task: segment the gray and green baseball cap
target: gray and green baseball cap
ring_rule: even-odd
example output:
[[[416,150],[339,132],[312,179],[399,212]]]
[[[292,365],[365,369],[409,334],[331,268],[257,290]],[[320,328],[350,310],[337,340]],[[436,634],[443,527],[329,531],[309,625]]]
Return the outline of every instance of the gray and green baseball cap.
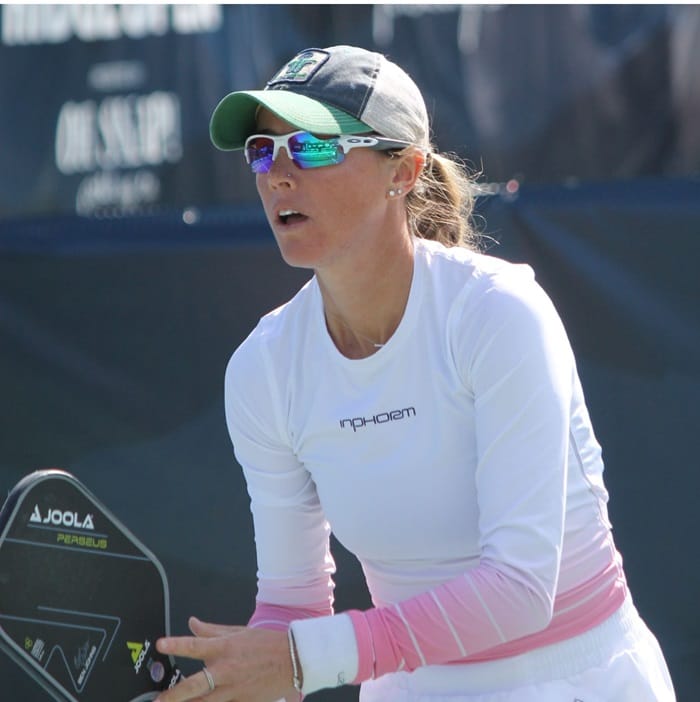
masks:
[[[300,52],[276,73],[263,90],[235,91],[223,98],[213,112],[210,124],[210,138],[217,148],[228,151],[242,148],[247,137],[256,131],[256,110],[262,106],[299,129],[318,134],[352,134],[372,131],[388,138],[411,142],[425,149],[429,149],[429,120],[424,100],[417,86],[404,70],[381,54],[353,46],[334,46],[324,49],[310,48]]]

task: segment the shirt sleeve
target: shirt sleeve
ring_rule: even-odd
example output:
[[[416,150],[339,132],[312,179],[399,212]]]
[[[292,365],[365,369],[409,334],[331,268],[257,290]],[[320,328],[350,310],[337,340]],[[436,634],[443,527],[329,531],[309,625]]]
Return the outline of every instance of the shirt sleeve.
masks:
[[[345,639],[349,663],[358,660],[355,684],[394,671],[456,661],[544,629],[551,620],[562,549],[569,436],[568,432],[574,368],[573,355],[560,320],[549,299],[524,270],[510,280],[490,279],[478,282],[456,305],[449,327],[450,350],[463,383],[474,401],[478,463],[476,469],[481,558],[478,566],[440,586],[399,603],[359,612],[346,613],[353,623],[354,641],[348,639],[347,629],[338,622],[337,637]],[[332,624],[311,621],[299,626],[299,638],[312,644],[315,626],[329,628]]]
[[[291,443],[285,435],[286,425],[280,413],[279,390],[263,345],[260,341],[249,338],[234,354],[227,368],[225,380],[225,402],[226,418],[236,457],[243,470],[251,503],[256,543],[258,587],[257,599],[259,603],[271,603],[282,608],[300,608],[319,613],[332,614],[334,562],[330,550],[330,528],[323,514],[313,480],[290,448]],[[260,621],[271,612],[261,609],[255,621]]]

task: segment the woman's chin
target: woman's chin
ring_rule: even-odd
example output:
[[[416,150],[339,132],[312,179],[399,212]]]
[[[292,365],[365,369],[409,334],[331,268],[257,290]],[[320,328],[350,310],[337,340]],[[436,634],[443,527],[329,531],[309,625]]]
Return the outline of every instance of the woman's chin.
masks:
[[[317,268],[321,258],[321,253],[318,246],[312,246],[307,238],[300,238],[281,235],[276,234],[276,240],[283,259],[289,266],[300,268],[313,269]]]
[[[316,269],[318,261],[318,256],[315,256],[310,252],[299,247],[287,246],[284,247],[280,246],[280,252],[285,263],[291,267],[307,269]]]

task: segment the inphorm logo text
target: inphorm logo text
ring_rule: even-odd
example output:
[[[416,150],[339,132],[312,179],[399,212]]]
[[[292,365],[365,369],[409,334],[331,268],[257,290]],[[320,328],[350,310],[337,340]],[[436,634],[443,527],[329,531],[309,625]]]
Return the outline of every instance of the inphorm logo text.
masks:
[[[378,425],[389,422],[401,420],[416,415],[416,411],[414,407],[408,407],[408,408],[392,410],[393,411],[379,413],[370,417],[364,417],[346,418],[340,420],[340,429],[351,427],[354,433],[359,429],[364,428],[371,424]]]

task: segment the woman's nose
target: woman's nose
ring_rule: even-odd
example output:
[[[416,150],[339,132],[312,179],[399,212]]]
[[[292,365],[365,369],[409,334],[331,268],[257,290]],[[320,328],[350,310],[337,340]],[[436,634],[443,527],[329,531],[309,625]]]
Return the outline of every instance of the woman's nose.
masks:
[[[288,155],[286,149],[281,148],[278,153],[269,170],[267,175],[270,180],[271,184],[275,184],[287,182],[288,184],[293,178],[293,173],[296,167]]]

